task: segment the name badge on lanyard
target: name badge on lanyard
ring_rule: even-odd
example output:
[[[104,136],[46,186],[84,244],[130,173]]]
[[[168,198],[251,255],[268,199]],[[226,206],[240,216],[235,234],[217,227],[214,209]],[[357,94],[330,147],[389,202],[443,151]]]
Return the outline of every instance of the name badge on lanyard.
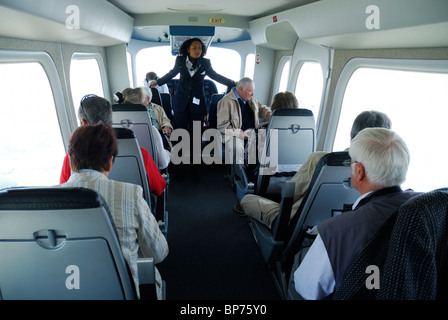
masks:
[[[200,99],[195,97],[193,97],[192,103],[198,105],[200,104]]]

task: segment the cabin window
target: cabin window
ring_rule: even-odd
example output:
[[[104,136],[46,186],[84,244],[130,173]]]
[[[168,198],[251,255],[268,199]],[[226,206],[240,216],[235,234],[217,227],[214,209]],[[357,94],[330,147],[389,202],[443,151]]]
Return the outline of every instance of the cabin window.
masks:
[[[392,122],[392,129],[404,139],[411,153],[411,161],[406,180],[402,187],[412,189],[416,191],[425,191],[448,186],[448,175],[441,173],[446,171],[439,165],[433,165],[428,162],[438,162],[443,163],[448,156],[448,148],[445,147],[448,130],[446,123],[448,116],[448,74],[442,73],[421,72],[361,67],[353,73],[347,85],[343,99],[333,150],[343,150],[349,146],[349,136],[352,124],[356,116],[364,110],[375,110],[383,112],[389,116]]]
[[[127,60],[127,66],[129,79],[129,83],[131,87],[134,87],[133,82],[134,84],[133,77],[132,59],[130,52],[126,52]]]
[[[206,57],[211,60],[212,67],[217,73],[235,81],[239,81],[240,77],[241,63],[242,65],[240,54],[236,50],[224,48],[213,47],[209,47],[207,51]],[[228,87],[215,81],[214,81],[217,87],[218,93],[225,93]]]
[[[273,87],[273,97],[276,93],[280,92],[284,92],[287,90],[289,77],[290,67],[290,63],[291,57],[289,56],[282,56],[279,60],[275,74],[275,77]]]
[[[287,88],[288,82],[289,73],[290,69],[290,59],[289,59],[284,63],[281,74],[279,87],[278,92],[285,92]]]
[[[2,122],[0,129],[0,188],[20,186],[46,186],[58,184],[62,163],[65,153],[52,90],[47,74],[41,64],[37,62],[25,62],[21,63],[0,63],[0,94],[2,98],[0,105],[0,118]]]
[[[255,54],[251,53],[249,54],[247,54],[246,59],[245,68],[244,77],[248,77],[252,79],[253,79],[254,75],[255,63]]]
[[[73,103],[76,116],[78,113],[79,104],[83,96],[90,94],[95,94],[104,98],[104,92],[100,69],[98,62],[96,58],[86,58],[82,56],[75,56],[71,59],[70,72],[70,81]]]
[[[136,87],[144,85],[144,81],[147,73],[150,72],[155,72],[159,78],[161,77],[170,71],[174,66],[176,57],[172,55],[170,46],[158,46],[156,47],[146,48],[137,52],[135,60],[136,64]],[[179,78],[178,74],[175,78]]]
[[[298,75],[296,84],[295,93],[299,103],[299,107],[311,110],[313,112],[316,123],[318,118],[321,102],[323,86],[323,78],[321,66],[318,62],[305,62],[301,67]]]

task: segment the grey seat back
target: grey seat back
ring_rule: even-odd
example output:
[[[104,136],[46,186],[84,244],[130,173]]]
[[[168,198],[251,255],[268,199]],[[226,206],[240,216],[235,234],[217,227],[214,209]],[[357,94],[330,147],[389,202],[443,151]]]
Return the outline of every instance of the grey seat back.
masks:
[[[112,106],[112,111],[113,127],[118,127],[130,129],[134,132],[140,146],[147,150],[156,164],[158,163],[157,154],[157,144],[151,127],[152,123],[149,113],[144,105],[128,104],[116,104]]]
[[[344,161],[351,158],[345,150],[344,152],[335,152],[324,155],[319,161],[314,172],[309,188],[303,199],[301,204],[290,223],[289,230],[289,242],[285,250],[289,254],[295,254],[300,246],[302,237],[307,228],[315,226],[334,215],[341,213],[345,208],[350,209],[352,205],[361,194],[351,186],[350,179],[350,168],[344,165]]]
[[[397,300],[432,300],[437,299],[444,300],[448,298],[448,196],[448,188],[441,188],[414,196],[401,206],[394,215],[389,218],[356,258],[345,274],[345,278],[333,296],[334,300],[357,299]],[[370,274],[366,273],[367,267],[375,265],[380,270],[379,277],[379,287],[372,289],[366,288],[367,278]]]
[[[152,95],[152,97],[151,102],[156,104],[160,106],[162,106],[162,101],[159,90],[156,88],[150,88]]]
[[[144,164],[139,143],[132,130],[123,128],[114,128],[117,136],[118,150],[118,154],[115,158],[113,165],[108,177],[109,179],[118,181],[131,183],[139,185],[143,188],[143,196],[151,208],[151,193],[146,170]]]
[[[217,94],[212,94],[210,101],[210,104],[208,112],[207,120],[208,124],[208,128],[211,128],[216,129],[217,127],[217,106],[219,101],[223,98],[224,94],[219,94],[215,93]]]
[[[284,176],[289,176],[289,179],[298,170],[299,166],[305,162],[310,154],[315,151],[315,122],[313,114],[309,109],[277,109],[272,114],[266,132],[266,136],[265,143],[260,158],[260,166],[255,193],[261,195],[268,193],[281,194],[281,186],[285,180]]]
[[[0,295],[1,299],[31,299],[35,300],[44,299],[136,299],[134,284],[123,256],[114,224],[104,199],[93,190],[82,188],[18,188],[2,190],[0,197]]]
[[[170,94],[168,93],[160,93],[162,103],[161,107],[162,106],[167,116],[171,122],[173,121],[174,117],[174,113],[172,107],[172,98]]]

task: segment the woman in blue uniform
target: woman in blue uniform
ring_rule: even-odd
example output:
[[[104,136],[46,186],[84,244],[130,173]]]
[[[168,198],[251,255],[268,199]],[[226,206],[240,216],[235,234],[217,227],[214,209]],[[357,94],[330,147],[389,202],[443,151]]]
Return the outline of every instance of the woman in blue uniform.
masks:
[[[206,106],[204,88],[204,77],[209,76],[210,78],[231,88],[236,85],[236,82],[221,75],[215,72],[212,67],[209,59],[204,58],[207,49],[200,39],[196,38],[191,38],[183,43],[179,50],[179,54],[176,58],[175,65],[172,70],[162,77],[149,83],[151,88],[157,85],[161,86],[169,81],[180,72],[180,80],[175,94],[173,98],[174,124],[174,129],[180,128],[188,130],[192,138],[194,121],[200,121],[201,128],[206,114]]]

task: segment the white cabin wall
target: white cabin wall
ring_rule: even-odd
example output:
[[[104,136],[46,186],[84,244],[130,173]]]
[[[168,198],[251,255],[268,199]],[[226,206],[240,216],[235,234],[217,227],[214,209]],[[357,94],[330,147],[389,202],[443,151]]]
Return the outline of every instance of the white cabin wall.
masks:
[[[111,94],[110,100],[112,104],[114,103],[113,98],[113,93],[118,92],[122,92],[125,88],[133,86],[129,82],[129,72],[127,64],[127,59],[126,44],[118,44],[120,45],[111,46],[106,48],[106,54],[108,63],[107,67],[108,69],[110,90]]]
[[[255,67],[254,73],[255,91],[254,95],[259,102],[265,105],[269,106],[271,93],[272,84],[274,77],[273,67],[275,58],[275,50],[260,46],[257,46],[256,50]]]

